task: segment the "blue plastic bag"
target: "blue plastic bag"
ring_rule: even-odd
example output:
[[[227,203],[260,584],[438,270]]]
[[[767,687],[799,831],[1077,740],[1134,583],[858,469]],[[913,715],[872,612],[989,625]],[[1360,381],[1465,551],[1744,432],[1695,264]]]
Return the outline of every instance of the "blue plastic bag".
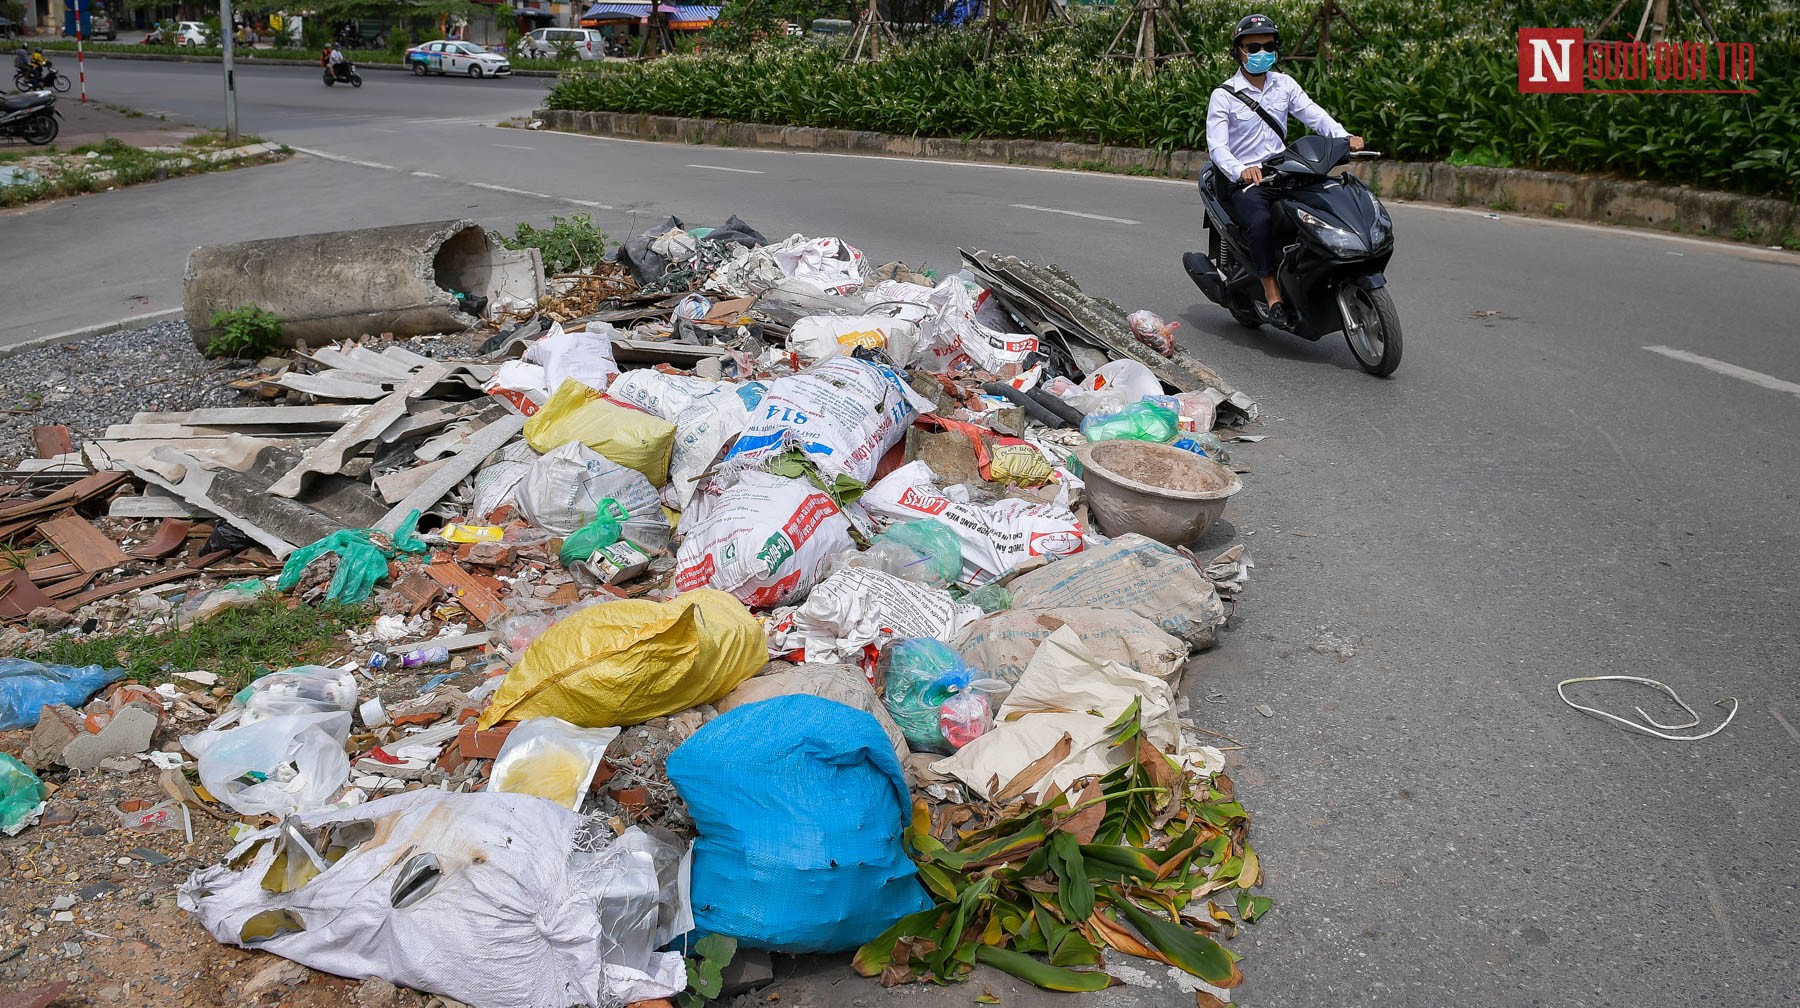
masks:
[[[691,897],[697,931],[734,937],[746,947],[793,953],[828,953],[855,949],[903,917],[933,905],[900,841],[912,801],[892,743],[872,715],[840,703],[808,695],[791,695],[737,707],[705,725],[667,758],[667,770],[699,829],[693,856]]]
[[[107,669],[97,665],[78,667],[45,664],[17,658],[0,658],[0,731],[33,726],[38,723],[41,709],[44,705],[64,704],[79,707],[101,688],[123,677],[125,670],[118,668]]]

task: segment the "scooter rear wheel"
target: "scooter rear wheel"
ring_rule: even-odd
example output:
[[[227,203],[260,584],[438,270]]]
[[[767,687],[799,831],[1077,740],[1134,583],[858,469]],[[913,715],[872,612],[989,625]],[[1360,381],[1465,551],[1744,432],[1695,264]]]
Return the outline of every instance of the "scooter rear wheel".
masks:
[[[42,113],[27,122],[20,128],[20,135],[29,143],[35,145],[46,145],[54,141],[60,131],[60,125],[56,117],[48,113]]]
[[[1356,285],[1348,285],[1338,291],[1337,298],[1344,325],[1345,336],[1353,355],[1366,372],[1379,377],[1391,375],[1398,368],[1402,353],[1402,333],[1397,311],[1390,293],[1384,288],[1369,289]]]

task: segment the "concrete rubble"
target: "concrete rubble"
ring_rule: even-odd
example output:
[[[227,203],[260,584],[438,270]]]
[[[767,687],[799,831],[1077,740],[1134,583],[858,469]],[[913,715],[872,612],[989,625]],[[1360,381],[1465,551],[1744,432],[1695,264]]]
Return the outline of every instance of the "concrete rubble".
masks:
[[[881,897],[839,894],[868,912],[909,903],[866,933],[850,922],[817,948],[724,929],[717,893],[688,892],[687,862],[699,887],[725,839],[697,825],[682,776],[693,753],[776,709],[845,722],[874,741],[856,752],[866,781],[892,781],[904,799],[874,838],[924,864],[921,837],[951,844],[1017,816],[1052,815],[1120,775],[1149,773],[1172,802],[1152,831],[1110,842],[1163,856],[1197,840],[1172,820],[1179,802],[1229,802],[1222,759],[1174,702],[1189,651],[1215,646],[1252,569],[1242,544],[1161,542],[1092,520],[1076,452],[1140,414],[1158,422],[1124,436],[1165,445],[1237,482],[1225,447],[1259,417],[1256,401],[1178,348],[1166,355],[1065,273],[1000,253],[962,251],[965,269],[947,278],[871,261],[839,238],[768,239],[737,218],[714,230],[668,220],[573,276],[543,278],[536,254],[506,253],[468,221],[201,248],[188,261],[189,318],[250,302],[275,309],[293,346],[235,383],[244,406],[137,415],[77,443],[67,428],[39,427],[37,458],[0,477],[0,531],[21,561],[0,576],[0,618],[9,654],[123,630],[185,632],[239,605],[367,604],[372,622],[333,642],[325,658],[246,682],[183,666],[21,714],[34,726],[16,752],[51,784],[122,769],[157,777],[164,805],[114,810],[135,830],[204,831],[240,821],[233,867],[271,852],[288,877],[256,916],[222,904],[234,868],[210,867],[180,889],[179,902],[223,942],[281,954],[241,988],[246,999],[305,981],[304,964],[365,978],[356,1003],[393,1003],[397,984],[483,1006],[484,967],[374,949],[354,963],[307,931],[317,897],[362,863],[370,821],[412,826],[434,801],[482,844],[498,806],[566,787],[574,803],[538,816],[536,901],[587,895],[591,920],[547,923],[513,951],[548,969],[597,970],[537,1004],[600,1004],[674,997],[689,983],[677,953],[708,963],[681,935],[723,934],[741,948],[711,998],[754,991],[774,979],[767,953],[850,951],[918,907],[955,900],[942,867]],[[1214,860],[1176,898],[1258,883],[1240,807],[1205,836]],[[379,877],[380,900],[338,908],[371,926],[410,899],[428,900],[449,848],[423,826],[414,847],[438,859]],[[1156,925],[1080,918],[1093,954],[1058,953],[1084,966],[1155,943]],[[476,327],[478,351],[430,357],[392,343],[393,336]],[[630,901],[574,868],[589,857],[634,868],[646,889]],[[750,766],[730,769],[736,788],[792,788]],[[1007,956],[1044,952],[1041,932],[1006,932]],[[365,257],[385,271],[345,297],[345,278]],[[885,984],[926,977],[903,959],[879,971]],[[1137,754],[1104,740],[1141,720]],[[1220,937],[1217,917],[1160,924]],[[968,964],[943,962],[929,976],[960,980]],[[844,837],[820,814],[816,844]],[[1182,966],[1205,983],[1230,984],[1204,966]],[[497,907],[488,927],[519,925]]]

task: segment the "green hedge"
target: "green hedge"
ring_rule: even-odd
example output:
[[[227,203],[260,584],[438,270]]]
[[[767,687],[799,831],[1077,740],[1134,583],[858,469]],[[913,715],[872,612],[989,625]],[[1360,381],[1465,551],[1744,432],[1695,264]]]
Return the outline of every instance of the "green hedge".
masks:
[[[1322,104],[1391,157],[1604,173],[1622,177],[1696,185],[1794,200],[1800,191],[1800,38],[1781,6],[1740,2],[1732,12],[1767,34],[1735,34],[1717,12],[1725,38],[1757,41],[1756,96],[1676,96],[1518,95],[1514,28],[1520,24],[1580,24],[1555,12],[1497,3],[1398,4],[1375,0],[1353,6],[1370,39],[1345,49],[1330,70],[1308,62],[1287,65]],[[843,63],[838,47],[780,38],[743,53],[668,58],[648,64],[610,64],[565,77],[549,94],[549,107],[842,128],[926,136],[1039,139],[1167,149],[1203,149],[1207,97],[1231,69],[1221,44],[1146,81],[1098,58],[1123,12],[1104,12],[1063,30],[1015,38],[984,62],[980,30],[937,33],[913,40],[877,63]],[[1224,39],[1242,4],[1210,0],[1187,5],[1191,39]],[[1284,2],[1266,5],[1294,25],[1307,19]]]

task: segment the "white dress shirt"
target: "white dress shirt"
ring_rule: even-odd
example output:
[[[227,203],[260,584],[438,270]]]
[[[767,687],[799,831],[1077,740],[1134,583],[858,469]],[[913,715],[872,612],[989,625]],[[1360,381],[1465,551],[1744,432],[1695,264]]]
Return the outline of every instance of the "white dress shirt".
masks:
[[[1326,137],[1345,137],[1352,135],[1320,106],[1312,100],[1292,77],[1272,70],[1266,74],[1264,86],[1260,91],[1250,83],[1241,71],[1211,93],[1206,122],[1208,152],[1213,164],[1235,181],[1247,165],[1260,165],[1267,157],[1286,148],[1285,136],[1276,134],[1257,112],[1232,95],[1230,91],[1242,92],[1263,107],[1271,117],[1285,126],[1290,115]]]

